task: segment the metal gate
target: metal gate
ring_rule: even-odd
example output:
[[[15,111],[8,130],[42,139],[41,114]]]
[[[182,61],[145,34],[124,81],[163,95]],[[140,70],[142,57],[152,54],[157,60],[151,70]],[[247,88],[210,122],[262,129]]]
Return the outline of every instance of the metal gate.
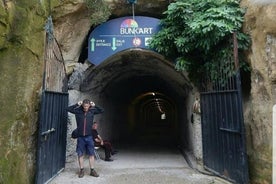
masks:
[[[42,102],[41,107],[39,127],[37,163],[37,168],[36,183],[39,184],[45,183],[58,174],[65,166],[66,151],[67,121],[67,113],[66,109],[68,105],[68,93],[61,93],[48,91],[44,91],[42,95]]]
[[[65,167],[66,151],[67,123],[67,113],[66,108],[68,107],[67,78],[64,64],[64,60],[59,46],[53,34],[53,24],[50,16],[46,25],[46,32],[45,58],[43,85],[39,118],[38,147],[37,153],[36,176],[35,180],[36,184],[41,184],[46,183],[52,179],[55,176]]]
[[[228,63],[228,68],[234,68],[236,71],[231,74],[220,73],[218,80],[212,82],[208,82],[209,87],[201,91],[201,116],[202,120],[203,154],[203,159],[204,167],[208,170],[235,183],[248,183],[248,170],[245,137],[245,131],[243,119],[243,112],[240,82],[240,76],[238,68],[237,57],[235,56],[235,63],[233,62]],[[237,46],[235,43],[235,55],[237,54]],[[221,66],[221,71],[225,71],[225,66]],[[234,38],[234,44],[235,42],[235,36]]]

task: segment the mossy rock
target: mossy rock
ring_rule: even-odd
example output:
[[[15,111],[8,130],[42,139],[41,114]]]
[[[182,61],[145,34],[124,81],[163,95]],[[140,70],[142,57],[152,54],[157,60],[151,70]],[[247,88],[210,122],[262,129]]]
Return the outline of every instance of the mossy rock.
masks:
[[[0,107],[0,131],[2,132],[0,135],[0,171],[0,183],[19,184],[34,183],[35,170],[36,138],[38,111],[37,107],[39,94],[42,84],[42,79],[44,62],[43,58],[45,34],[44,27],[46,21],[45,12],[41,4],[37,1],[31,0],[25,0],[16,3],[9,1],[7,6],[0,9],[0,29],[1,33],[0,38],[0,71],[1,75],[0,80]]]

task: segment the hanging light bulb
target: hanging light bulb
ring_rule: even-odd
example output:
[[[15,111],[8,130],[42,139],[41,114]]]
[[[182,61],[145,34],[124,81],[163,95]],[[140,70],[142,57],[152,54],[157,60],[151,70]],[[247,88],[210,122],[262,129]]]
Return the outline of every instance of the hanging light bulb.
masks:
[[[167,119],[166,118],[166,114],[164,113],[162,114],[161,115],[161,120]]]

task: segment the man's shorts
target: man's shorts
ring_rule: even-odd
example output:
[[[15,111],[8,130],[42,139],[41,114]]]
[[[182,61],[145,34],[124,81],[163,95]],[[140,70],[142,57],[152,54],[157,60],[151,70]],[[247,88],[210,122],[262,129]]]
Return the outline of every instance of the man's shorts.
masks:
[[[86,136],[82,137],[78,137],[77,140],[77,146],[76,151],[78,155],[78,157],[82,156],[86,153],[87,155],[92,156],[95,154],[94,151],[94,142],[92,138],[92,136]]]

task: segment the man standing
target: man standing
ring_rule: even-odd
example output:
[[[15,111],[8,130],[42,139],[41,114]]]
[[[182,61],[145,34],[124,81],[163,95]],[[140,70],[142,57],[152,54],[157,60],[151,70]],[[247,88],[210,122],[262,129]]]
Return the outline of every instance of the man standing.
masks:
[[[77,136],[78,134],[76,151],[78,155],[78,160],[80,169],[79,176],[81,179],[84,175],[84,156],[85,152],[88,156],[89,154],[90,175],[95,177],[99,176],[95,170],[94,169],[94,142],[92,136],[92,126],[95,113],[96,114],[98,114],[103,113],[103,109],[99,107],[95,106],[95,103],[87,99],[83,99],[85,100],[81,101],[74,105],[68,107],[66,110],[76,115],[75,116],[77,125]]]

